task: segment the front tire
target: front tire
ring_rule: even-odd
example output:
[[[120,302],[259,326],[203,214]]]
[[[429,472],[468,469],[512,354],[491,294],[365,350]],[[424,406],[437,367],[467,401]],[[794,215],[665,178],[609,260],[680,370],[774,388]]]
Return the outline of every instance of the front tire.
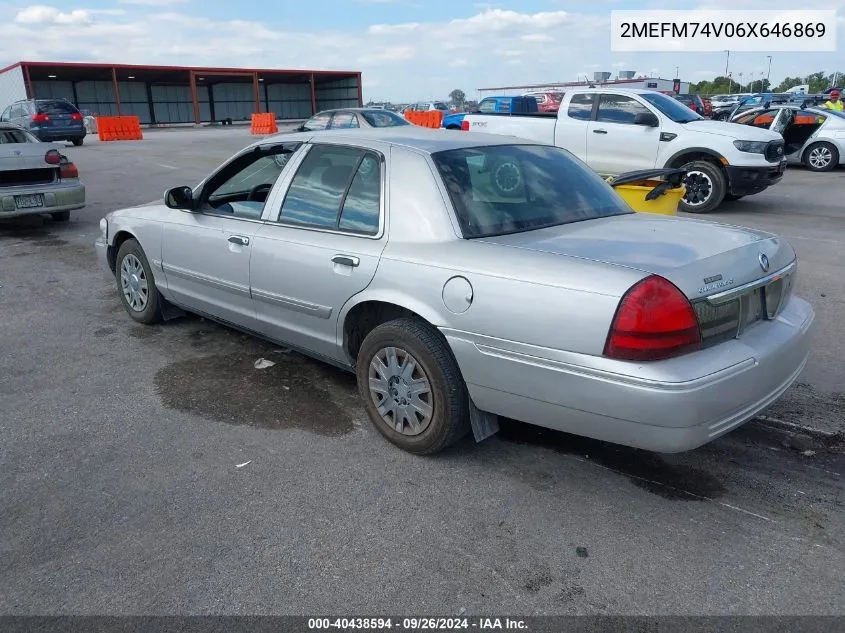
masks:
[[[809,170],[817,172],[825,172],[833,169],[839,164],[839,153],[837,147],[828,142],[817,142],[808,147],[804,155],[804,164]]]
[[[134,320],[144,324],[152,324],[160,322],[162,318],[160,299],[150,265],[139,243],[134,239],[127,239],[119,248],[116,260],[115,274],[120,297],[125,309]]]
[[[687,191],[679,204],[680,210],[689,213],[707,213],[717,208],[722,202],[727,192],[727,180],[721,169],[712,163],[705,161],[693,161],[680,167],[688,172],[683,181]]]
[[[400,318],[385,323],[373,329],[363,341],[358,355],[356,373],[359,391],[371,421],[381,434],[396,446],[414,454],[431,454],[441,451],[464,437],[469,430],[469,397],[457,364],[447,344],[438,331],[428,324],[416,318]]]

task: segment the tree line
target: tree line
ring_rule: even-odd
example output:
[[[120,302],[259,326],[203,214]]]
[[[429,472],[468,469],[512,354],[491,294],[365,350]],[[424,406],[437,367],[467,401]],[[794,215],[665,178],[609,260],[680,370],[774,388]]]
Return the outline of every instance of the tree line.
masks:
[[[789,89],[799,85],[809,85],[809,94],[820,93],[832,86],[835,78],[836,86],[841,86],[845,81],[845,73],[841,72],[835,73],[826,73],[822,70],[803,77],[787,77],[777,85],[772,86],[767,78],[755,79],[742,84],[733,78],[722,76],[696,83],[690,83],[689,93],[709,95],[731,93],[758,92],[785,92]]]

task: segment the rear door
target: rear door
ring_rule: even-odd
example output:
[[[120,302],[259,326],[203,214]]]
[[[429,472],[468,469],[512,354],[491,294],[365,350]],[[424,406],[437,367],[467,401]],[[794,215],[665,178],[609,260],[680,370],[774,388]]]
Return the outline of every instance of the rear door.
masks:
[[[634,124],[636,115],[642,113],[654,113],[631,95],[603,93],[599,95],[598,109],[594,120],[589,123],[587,137],[587,164],[601,175],[616,175],[630,171],[655,167],[659,146],[660,128]]]
[[[386,242],[384,219],[386,178],[384,157],[374,151],[352,146],[318,144],[311,147],[298,168],[279,208],[271,211],[271,221],[258,227],[254,240],[251,264],[251,287],[262,334],[330,359],[341,360],[341,352],[337,339],[338,316],[343,305],[354,295],[365,289],[373,277]]]

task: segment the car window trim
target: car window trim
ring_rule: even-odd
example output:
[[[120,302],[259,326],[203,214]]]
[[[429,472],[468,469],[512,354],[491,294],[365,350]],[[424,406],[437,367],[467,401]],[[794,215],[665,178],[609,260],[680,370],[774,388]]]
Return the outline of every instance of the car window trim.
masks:
[[[303,143],[303,150],[302,158],[297,161],[296,170],[285,185],[281,200],[270,213],[266,222],[267,224],[286,228],[348,236],[352,237],[375,240],[379,240],[383,238],[386,232],[387,186],[387,162],[385,156],[381,151],[371,148],[357,145],[308,141]],[[282,207],[295,177],[308,154],[316,146],[347,148],[353,148],[374,154],[379,158],[380,184],[379,219],[378,230],[374,233],[365,233],[346,229],[330,228],[302,223],[293,223],[282,220],[281,215]],[[268,205],[270,200],[268,196]]]

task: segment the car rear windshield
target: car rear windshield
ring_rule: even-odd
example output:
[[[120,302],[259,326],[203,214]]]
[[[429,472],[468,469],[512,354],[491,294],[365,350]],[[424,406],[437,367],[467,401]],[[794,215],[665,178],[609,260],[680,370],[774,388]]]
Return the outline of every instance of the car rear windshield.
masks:
[[[389,127],[410,125],[409,121],[395,113],[385,110],[372,110],[370,111],[363,111],[361,114],[371,126],[379,128],[384,127]]]
[[[631,213],[631,208],[595,173],[565,150],[549,146],[521,145],[501,145],[450,150],[433,153],[432,157],[448,191],[465,239],[515,233],[586,220]]]
[[[72,114],[78,111],[75,106],[65,101],[53,100],[47,101],[38,101],[36,105],[38,113],[49,114]]]

